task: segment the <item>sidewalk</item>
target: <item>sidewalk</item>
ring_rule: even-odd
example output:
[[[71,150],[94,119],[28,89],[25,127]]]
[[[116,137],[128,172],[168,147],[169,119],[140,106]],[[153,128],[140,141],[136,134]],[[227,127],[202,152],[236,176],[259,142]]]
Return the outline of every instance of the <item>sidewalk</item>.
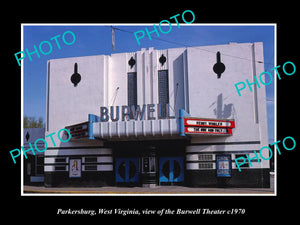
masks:
[[[112,194],[110,195],[119,194],[117,195],[124,194],[124,195],[131,194],[152,194],[156,195],[173,194],[204,194],[222,194],[226,195],[243,194],[271,195],[275,193],[273,188],[197,188],[178,186],[158,186],[153,188],[137,187],[62,187],[48,188],[41,186],[23,186],[24,194]]]

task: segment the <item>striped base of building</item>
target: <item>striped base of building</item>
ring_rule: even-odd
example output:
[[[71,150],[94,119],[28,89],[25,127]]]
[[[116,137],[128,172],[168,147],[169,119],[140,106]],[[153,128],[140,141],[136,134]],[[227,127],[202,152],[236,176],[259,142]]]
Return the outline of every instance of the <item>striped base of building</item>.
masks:
[[[241,171],[239,171],[235,163],[235,159],[241,156],[245,156],[245,152],[246,153],[253,157],[254,155],[253,151],[234,152],[200,152],[191,151],[186,153],[186,158],[185,185],[192,187],[219,187],[228,188],[232,187],[239,188],[270,188],[270,168],[261,168],[261,164],[257,160],[253,159],[252,161],[252,167],[249,166],[249,162],[244,164]],[[217,162],[216,158],[221,155],[225,155],[229,156],[231,165],[230,174],[228,177],[222,177],[218,176],[217,171]]]
[[[64,187],[68,186],[79,187],[93,187],[110,186],[114,185],[114,178],[113,159],[112,150],[108,148],[86,147],[61,148],[49,149],[44,159],[44,181],[45,187]],[[80,171],[79,175],[75,176],[70,172],[72,167],[71,163],[75,160],[80,163],[76,166],[80,167]]]

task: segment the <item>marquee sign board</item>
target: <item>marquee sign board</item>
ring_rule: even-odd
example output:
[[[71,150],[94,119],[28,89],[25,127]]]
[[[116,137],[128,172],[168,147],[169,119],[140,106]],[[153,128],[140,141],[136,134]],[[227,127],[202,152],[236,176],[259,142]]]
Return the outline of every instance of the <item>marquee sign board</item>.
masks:
[[[212,127],[223,127],[234,128],[235,126],[234,120],[218,120],[210,119],[192,118],[185,118],[184,123],[185,121],[185,126],[195,126]]]
[[[220,120],[201,118],[193,118],[187,117],[189,118],[184,118],[184,132],[187,134],[199,134],[220,135],[232,135],[232,130],[235,126],[235,124],[234,120]]]
[[[81,123],[65,127],[65,128],[69,130],[71,135],[71,140],[86,138],[88,138],[88,122],[83,122],[85,123]]]
[[[206,127],[202,128],[198,127],[185,127],[185,133],[194,133],[211,134],[230,134],[231,136],[232,132],[231,129],[223,128],[216,128]]]

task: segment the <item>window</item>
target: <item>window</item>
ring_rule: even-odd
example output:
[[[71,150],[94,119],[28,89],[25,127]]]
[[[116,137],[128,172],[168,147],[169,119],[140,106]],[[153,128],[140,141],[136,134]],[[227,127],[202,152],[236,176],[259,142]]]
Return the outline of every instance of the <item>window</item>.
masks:
[[[85,171],[97,171],[97,165],[85,165]]]
[[[159,71],[158,72],[158,91],[159,103],[161,106],[161,118],[166,118],[167,115],[165,114],[167,113],[166,108],[166,104],[170,103],[169,102],[169,89],[168,74],[168,70],[161,70]]]
[[[66,166],[65,165],[63,166],[55,166],[55,171],[65,171],[66,170]]]
[[[213,169],[213,163],[199,163],[199,169]]]
[[[56,157],[55,159],[55,163],[66,163],[66,158],[64,157]]]
[[[213,161],[213,155],[209,154],[199,154],[198,156],[198,160],[201,161]]]
[[[248,158],[245,156],[248,154],[235,154],[235,159],[237,159],[237,162],[242,163],[244,160],[241,158],[239,157],[242,157],[246,159]],[[240,165],[241,168],[249,168],[249,163],[247,159],[246,161],[244,164]],[[239,158],[241,159],[238,159]]]
[[[127,75],[127,84],[128,102],[128,106],[137,106],[137,73],[135,72],[128,72]],[[130,119],[133,119],[133,115],[134,114],[130,113]]]
[[[43,174],[44,174],[44,157],[42,156],[37,156],[36,161],[36,175]]]
[[[85,161],[83,162],[88,163],[97,163],[97,157],[85,157],[84,159]]]
[[[132,105],[136,106],[137,104],[137,73],[135,72],[131,72],[127,73],[128,77],[127,81],[128,81],[127,85],[128,89],[128,106],[132,106]]]

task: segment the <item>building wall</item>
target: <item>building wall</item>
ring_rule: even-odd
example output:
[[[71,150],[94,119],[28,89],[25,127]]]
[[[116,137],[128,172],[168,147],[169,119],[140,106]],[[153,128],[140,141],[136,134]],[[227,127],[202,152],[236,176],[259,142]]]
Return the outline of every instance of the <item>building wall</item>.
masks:
[[[56,59],[48,61],[47,99],[46,132],[50,133],[55,132],[64,127],[70,125],[87,121],[87,115],[90,113],[99,114],[99,105],[103,105],[105,87],[104,82],[104,66],[105,56],[101,55],[99,56],[80,57],[61,59]],[[81,76],[81,80],[75,88],[73,84],[70,80],[71,76],[74,72],[74,64],[78,63],[78,72]]]
[[[233,84],[249,79],[250,83],[254,81],[253,76],[257,76],[264,71],[263,63],[253,62],[258,61],[263,62],[263,47],[262,43],[252,43],[238,44],[234,43],[227,45],[210,46],[191,48],[187,48],[188,66],[188,76],[189,112],[191,116],[209,118],[235,119],[235,126],[232,136],[220,137],[211,136],[205,138],[202,136],[192,138],[190,145],[186,147],[186,155],[187,182],[194,186],[224,185],[225,182],[227,186],[269,187],[269,161],[263,160],[259,163],[255,156],[254,151],[258,151],[262,147],[268,145],[266,102],[265,86],[260,84],[260,88],[252,86],[253,93],[247,87],[241,92],[242,96],[239,96]],[[232,177],[217,179],[215,170],[216,166],[215,156],[219,154],[230,154],[232,162]],[[227,67],[219,80],[216,75],[211,69],[216,61],[216,55],[208,52],[221,52],[221,62]],[[251,168],[250,166],[243,168],[241,172],[238,171],[234,159],[244,155],[249,154],[249,158],[253,158]],[[212,157],[211,161],[201,162],[201,155],[209,155]],[[212,165],[212,169],[206,169],[204,164]],[[268,158],[268,152],[264,152],[266,158]]]
[[[56,133],[61,129],[67,126],[88,121],[88,113],[99,114],[99,106],[104,104],[104,100],[107,99],[108,92],[107,79],[108,63],[107,56],[100,55],[100,56],[77,57],[62,59],[56,59],[48,61],[47,82],[47,101],[46,124],[46,136],[54,132]],[[71,141],[64,143],[59,140],[56,135],[53,135],[55,146],[52,142],[48,142],[48,149],[45,153],[45,186],[84,186],[88,185],[97,186],[112,184],[111,182],[113,171],[113,163],[112,150],[108,148],[103,148],[103,142],[98,140],[94,141],[82,140],[84,141]],[[69,178],[70,159],[80,159],[83,169],[81,178]],[[85,156],[96,157],[98,161],[92,164],[96,166],[97,170],[85,171]],[[78,72],[82,77],[76,88],[71,81],[71,77],[74,72],[74,66],[77,62]],[[61,133],[62,138],[65,139],[62,131]]]
[[[234,162],[235,157],[239,154],[247,154],[251,156],[262,147],[267,145],[267,127],[265,87],[255,88],[251,93],[247,88],[241,92],[243,96],[238,96],[234,84],[248,79],[253,81],[253,76],[257,76],[264,71],[263,64],[256,61],[263,61],[263,43],[244,43],[212,46],[166,49],[167,50],[142,49],[136,52],[113,54],[109,56],[104,55],[48,60],[47,88],[46,135],[56,132],[63,127],[88,121],[88,114],[100,115],[100,106],[106,107],[127,105],[127,72],[137,72],[137,105],[158,104],[158,70],[168,70],[170,114],[176,117],[169,122],[161,120],[145,121],[123,121],[99,123],[94,125],[95,134],[101,134],[101,125],[109,127],[118,124],[118,129],[128,126],[139,127],[147,126],[152,129],[144,132],[147,137],[133,135],[129,141],[144,141],[153,139],[153,145],[161,146],[156,149],[162,149],[159,139],[170,138],[163,135],[172,131],[172,137],[180,140],[179,133],[179,109],[183,109],[193,117],[224,119],[235,119],[235,126],[232,136],[203,136],[187,138],[185,150],[185,181],[187,185],[196,186],[225,185],[240,186],[267,186],[267,175],[269,164],[264,160],[260,163],[253,161],[253,167],[243,168],[243,172],[238,172]],[[101,182],[93,182],[94,185],[112,184],[114,180],[114,160],[119,154],[121,143],[117,143],[116,153],[112,144],[104,143],[102,139],[88,140],[79,140],[62,143],[54,135],[56,146],[49,142],[49,150],[45,152],[45,175],[46,185],[64,185],[67,179],[69,184],[81,184],[75,179],[68,179],[69,159],[76,158],[80,159],[84,169],[85,156],[90,155],[97,158],[97,171],[83,171],[82,180],[87,181],[94,178],[89,173],[94,172]],[[216,156],[222,154],[231,155],[232,177],[227,179],[217,179],[216,174]],[[216,52],[220,52],[221,61],[226,67],[219,80],[213,69],[216,60]],[[75,63],[77,63],[78,73],[82,76],[80,81],[75,87],[70,78],[74,72]],[[211,154],[211,168],[200,167],[204,163],[200,159],[202,154]],[[164,124],[172,124],[173,128],[167,128],[162,132]],[[166,58],[166,62],[162,64],[159,59],[163,54]],[[131,67],[128,63],[131,58],[135,60],[135,64]],[[118,136],[116,132],[114,142],[118,142]],[[165,153],[170,153],[172,149],[166,149]],[[110,135],[114,135],[112,131],[107,128]],[[56,167],[64,170],[56,172]],[[255,177],[251,182],[251,172]],[[58,158],[64,156],[65,162]],[[62,167],[58,162],[62,163],[66,167]],[[166,144],[163,148],[168,148]]]
[[[242,96],[238,95],[236,90],[234,84],[248,79],[252,81],[254,76],[259,76],[260,73],[264,71],[263,64],[259,63],[253,63],[252,60],[263,61],[263,48],[262,43],[247,43],[243,44],[234,44],[214,46],[207,46],[202,48],[198,47],[194,48],[188,48],[187,53],[188,59],[188,76],[189,98],[191,103],[189,109],[190,116],[209,118],[235,119],[235,128],[232,136],[226,138],[226,142],[241,142],[260,141],[262,146],[267,146],[267,132],[265,86],[263,85],[259,88],[255,89],[254,85],[251,87],[255,90],[252,92],[247,88],[241,92]],[[219,51],[221,54],[221,61],[225,64],[226,68],[220,79],[217,79],[217,75],[213,72],[212,68],[216,61],[216,55],[206,51],[215,52]],[[193,142],[206,142],[208,141],[194,138]],[[242,150],[246,150],[248,145],[245,145]],[[213,138],[208,142],[215,142]]]

